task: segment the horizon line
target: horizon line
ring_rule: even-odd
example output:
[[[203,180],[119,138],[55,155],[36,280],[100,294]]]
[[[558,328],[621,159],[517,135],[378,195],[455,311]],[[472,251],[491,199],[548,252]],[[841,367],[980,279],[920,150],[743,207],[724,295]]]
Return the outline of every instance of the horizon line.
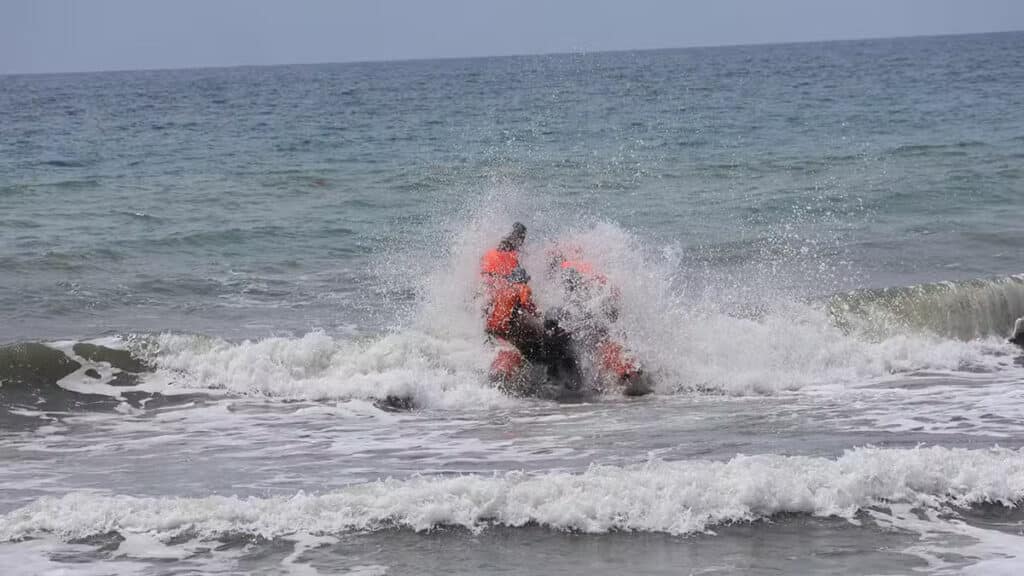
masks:
[[[48,76],[114,73],[147,72],[162,72],[194,70],[211,70],[245,68],[377,64],[489,59],[562,56],[643,52],[695,50],[706,49],[841,43],[886,40],[898,40],[1012,34],[1024,33],[1024,29],[1011,29],[980,32],[944,33],[936,34],[916,34],[896,36],[868,36],[852,38],[839,38],[820,40],[801,40],[711,44],[641,48],[621,48],[590,50],[576,50],[545,52],[518,52],[481,55],[417,57],[379,58],[368,58],[348,60],[314,61],[310,62],[217,64],[213,65],[99,69],[67,71],[23,72],[0,72],[0,77],[11,76]]]

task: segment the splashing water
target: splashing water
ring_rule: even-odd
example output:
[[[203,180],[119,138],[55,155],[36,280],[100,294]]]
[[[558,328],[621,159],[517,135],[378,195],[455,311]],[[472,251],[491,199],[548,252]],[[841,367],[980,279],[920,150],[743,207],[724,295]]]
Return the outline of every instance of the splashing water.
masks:
[[[749,300],[738,310],[733,293],[721,297],[713,288],[699,286],[701,269],[688,269],[678,248],[653,245],[615,223],[592,218],[545,214],[536,224],[528,221],[529,235],[521,256],[539,305],[546,310],[566,304],[558,278],[547,273],[551,246],[572,245],[592,263],[621,294],[621,311],[615,329],[652,377],[660,394],[699,389],[737,394],[770,394],[814,384],[849,384],[900,373],[920,371],[997,370],[1010,364],[1011,349],[993,330],[1003,325],[990,321],[978,339],[965,341],[875,311],[890,304],[892,296],[858,293],[826,301],[795,299],[785,290],[774,291],[764,278],[747,278],[758,289],[743,291]],[[479,259],[535,201],[507,183],[452,220],[441,234],[411,249],[390,255],[379,275],[394,291],[415,294],[387,334],[363,341],[333,338],[319,331],[300,338],[276,338],[233,344],[221,340],[175,335],[160,336],[155,364],[199,386],[224,389],[234,393],[308,399],[409,397],[420,407],[499,406],[508,402],[486,382],[486,368],[495,352],[483,333],[478,272]],[[907,289],[899,301],[951,316],[947,292]],[[882,338],[877,330],[850,329],[849,321],[836,317],[836,302],[857,304],[858,317],[886,326]],[[965,288],[986,294],[1003,286],[1018,291],[1019,280],[1014,278]],[[992,314],[1017,311],[1016,291],[1009,309],[982,310]],[[521,207],[518,213],[498,208],[509,205]],[[961,316],[979,312],[968,306]]]

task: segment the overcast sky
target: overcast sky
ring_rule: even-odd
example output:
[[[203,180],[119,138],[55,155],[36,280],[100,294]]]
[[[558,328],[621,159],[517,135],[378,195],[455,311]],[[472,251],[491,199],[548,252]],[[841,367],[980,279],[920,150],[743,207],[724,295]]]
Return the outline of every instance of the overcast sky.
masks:
[[[1024,29],[1024,0],[423,0],[0,0],[0,73],[16,73],[351,61],[675,47],[998,31]]]

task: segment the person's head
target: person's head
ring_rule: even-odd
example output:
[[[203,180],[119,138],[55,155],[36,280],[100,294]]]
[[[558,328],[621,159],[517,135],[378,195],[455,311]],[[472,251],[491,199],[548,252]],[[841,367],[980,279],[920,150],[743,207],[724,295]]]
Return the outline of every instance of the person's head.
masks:
[[[512,231],[504,238],[502,240],[499,246],[500,249],[506,251],[518,251],[524,243],[526,235],[526,228],[521,222],[515,222],[512,227]]]

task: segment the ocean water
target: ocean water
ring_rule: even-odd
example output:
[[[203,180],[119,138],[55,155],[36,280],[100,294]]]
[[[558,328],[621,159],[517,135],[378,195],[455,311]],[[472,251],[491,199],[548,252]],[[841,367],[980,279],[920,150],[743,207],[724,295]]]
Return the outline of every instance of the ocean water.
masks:
[[[0,77],[0,563],[5,574],[338,574],[734,574],[1017,574],[1024,568],[1024,353],[1006,339],[1024,308],[1024,32],[989,35],[457,60]],[[510,397],[486,382],[493,347],[485,340],[476,292],[478,259],[518,219],[530,228],[523,256],[541,307],[559,305],[556,284],[543,273],[553,243],[578,245],[622,293],[621,336],[654,381],[655,393],[638,399],[596,393],[573,403]]]

